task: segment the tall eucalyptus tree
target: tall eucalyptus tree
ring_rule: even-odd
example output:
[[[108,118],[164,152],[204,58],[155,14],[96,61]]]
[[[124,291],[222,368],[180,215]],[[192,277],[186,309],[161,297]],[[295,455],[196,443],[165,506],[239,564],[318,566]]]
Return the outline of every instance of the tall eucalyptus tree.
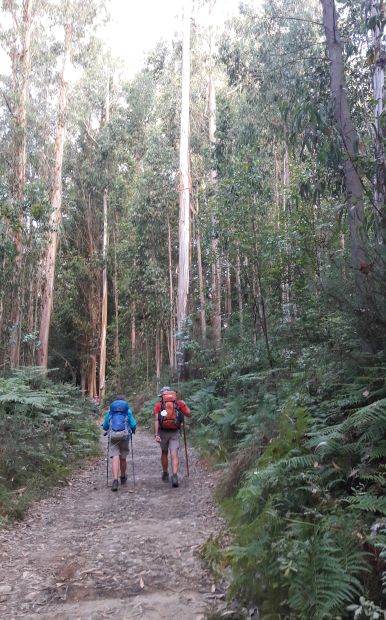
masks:
[[[369,255],[364,213],[364,193],[362,181],[359,174],[356,161],[359,138],[353,123],[348,101],[346,86],[342,46],[339,32],[335,0],[321,0],[323,9],[323,19],[326,37],[326,42],[330,63],[331,91],[335,121],[342,141],[344,152],[344,160],[343,164],[347,195],[349,224],[351,248],[351,260],[355,283],[358,307],[359,323],[359,329],[363,348],[372,352],[377,349],[376,336],[370,332],[373,321],[374,307],[374,301],[370,286],[369,275],[371,268]]]
[[[48,359],[48,344],[53,302],[53,298],[55,278],[55,267],[59,233],[62,211],[62,171],[66,124],[66,113],[69,81],[69,69],[71,61],[74,16],[72,2],[68,1],[64,8],[64,48],[61,80],[58,103],[56,135],[55,140],[51,203],[51,213],[49,221],[49,238],[42,264],[42,285],[40,328],[39,332],[40,346],[37,353],[37,364],[47,369]]]
[[[176,351],[178,371],[181,375],[184,359],[184,339],[187,327],[188,311],[189,277],[190,231],[190,195],[191,189],[190,166],[189,136],[190,130],[190,42],[191,0],[185,0],[183,30],[182,73],[181,112],[180,145],[180,180],[179,193],[180,197],[179,206],[179,258],[178,275]]]
[[[13,274],[12,299],[10,306],[9,327],[10,336],[9,349],[9,359],[11,368],[18,366],[20,358],[20,347],[22,312],[22,277],[24,214],[23,204],[25,197],[27,154],[27,120],[31,67],[31,39],[34,4],[33,0],[25,0],[20,7],[16,1],[12,0],[4,5],[12,17],[12,31],[9,38],[10,42],[9,50],[12,74],[12,97],[10,105],[14,106],[11,115],[13,122],[13,164],[11,174],[11,189],[15,223],[13,227],[12,234],[15,251],[15,258]]]

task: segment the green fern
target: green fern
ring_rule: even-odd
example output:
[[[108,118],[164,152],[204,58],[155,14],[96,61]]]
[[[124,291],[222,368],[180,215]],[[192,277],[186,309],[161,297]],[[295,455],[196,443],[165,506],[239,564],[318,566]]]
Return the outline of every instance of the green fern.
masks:
[[[46,379],[41,369],[19,369],[8,378],[0,378],[0,422],[2,426],[3,441],[0,456],[0,477],[5,480],[3,493],[0,499],[1,513],[20,516],[30,500],[47,485],[47,480],[51,485],[81,459],[97,452],[99,433],[97,426],[91,415],[91,404],[79,395],[79,391],[71,386],[57,385]],[[20,501],[12,492],[20,486],[28,486]]]
[[[386,497],[380,497],[366,493],[367,494],[351,497],[347,497],[342,500],[357,509],[364,511],[382,514],[386,516]]]
[[[361,587],[358,577],[366,568],[364,554],[358,551],[353,544],[341,537],[337,541],[329,533],[317,530],[305,546],[304,552],[300,554],[296,562],[289,586],[289,604],[301,620],[325,620],[334,616],[359,594]],[[342,549],[342,541],[346,542]]]

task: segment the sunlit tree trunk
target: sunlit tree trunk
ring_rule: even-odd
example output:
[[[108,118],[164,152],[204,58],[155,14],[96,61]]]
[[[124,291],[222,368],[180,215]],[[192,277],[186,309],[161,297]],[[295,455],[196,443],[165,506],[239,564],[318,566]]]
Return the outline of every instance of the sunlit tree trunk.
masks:
[[[72,42],[72,23],[69,6],[69,17],[65,25],[65,39],[63,65],[59,97],[57,126],[54,153],[54,161],[53,182],[51,202],[51,213],[49,221],[49,238],[48,245],[43,262],[43,272],[44,279],[42,293],[40,328],[40,347],[37,353],[37,364],[47,369],[48,357],[48,344],[53,302],[55,267],[59,228],[61,220],[62,196],[62,169],[66,122],[65,118],[67,102],[68,82],[68,73],[71,60]]]
[[[14,170],[12,194],[13,201],[17,211],[17,223],[14,234],[14,241],[16,253],[14,267],[14,279],[12,288],[13,292],[10,317],[10,366],[13,368],[19,365],[20,351],[21,313],[21,288],[20,281],[22,269],[22,242],[23,220],[23,204],[25,191],[26,165],[27,121],[27,108],[31,63],[31,37],[33,0],[25,0],[22,5],[22,40],[19,60],[14,69],[19,65],[20,82],[17,86],[16,93],[17,105],[15,119],[14,148]],[[17,84],[16,74],[13,81]]]
[[[103,263],[102,282],[101,318],[100,345],[99,381],[99,397],[101,402],[104,402],[105,390],[106,362],[106,348],[107,326],[108,290],[107,267],[108,233],[108,190],[106,186],[103,192],[103,242],[102,259]],[[109,78],[107,82],[105,113],[105,125],[109,123],[110,105]],[[107,165],[106,167],[106,175],[107,173]]]
[[[323,8],[323,20],[330,63],[331,90],[335,120],[341,136],[345,151],[344,172],[347,192],[349,225],[351,246],[351,259],[355,282],[359,320],[359,331],[362,341],[362,349],[372,351],[377,348],[376,335],[371,334],[373,321],[373,306],[368,275],[371,266],[368,258],[366,233],[364,213],[363,186],[356,167],[355,160],[357,154],[358,136],[354,128],[348,102],[345,80],[343,54],[338,28],[335,4],[334,0],[321,0]]]
[[[177,347],[176,353],[178,374],[181,376],[184,363],[184,337],[186,330],[189,284],[189,259],[190,237],[190,183],[189,131],[190,117],[189,111],[190,101],[190,34],[191,0],[185,0],[182,63],[181,123],[180,140],[180,186],[179,191],[180,195],[179,208],[179,260],[177,306],[177,335],[176,339]]]

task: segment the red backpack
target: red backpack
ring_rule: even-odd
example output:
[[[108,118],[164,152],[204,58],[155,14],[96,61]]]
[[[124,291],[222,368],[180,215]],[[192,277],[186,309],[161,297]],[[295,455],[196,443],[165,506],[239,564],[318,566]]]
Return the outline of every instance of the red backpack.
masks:
[[[158,417],[160,428],[164,430],[178,430],[181,426],[183,419],[183,415],[177,403],[175,391],[167,391],[162,394],[161,399],[161,405]]]

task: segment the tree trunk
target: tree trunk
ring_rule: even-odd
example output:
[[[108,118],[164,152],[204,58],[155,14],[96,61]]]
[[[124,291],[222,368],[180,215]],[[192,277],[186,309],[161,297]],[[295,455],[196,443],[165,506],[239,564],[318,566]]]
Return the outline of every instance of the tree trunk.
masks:
[[[131,350],[132,362],[134,365],[136,354],[136,305],[134,301],[131,306]]]
[[[105,187],[103,194],[103,246],[102,259],[103,263],[102,280],[101,318],[100,343],[99,385],[99,398],[102,403],[104,401],[105,391],[106,356],[107,317],[107,301],[108,294],[107,271],[107,258],[108,236],[108,191]]]
[[[227,315],[228,321],[228,325],[230,321],[232,313],[232,292],[231,273],[229,260],[227,260],[226,263],[226,298],[225,311]]]
[[[118,366],[120,362],[119,332],[119,297],[118,274],[117,251],[116,224],[115,221],[115,226],[113,232],[114,254],[114,274],[113,278],[114,296],[115,320],[114,350],[115,365]]]
[[[84,340],[82,348],[82,356],[85,361],[87,381],[86,382],[86,389],[93,389],[97,384],[96,371],[97,373],[97,364],[89,364],[90,357],[97,359],[97,353],[99,356],[100,330],[101,323],[100,318],[100,306],[99,302],[101,293],[101,274],[100,269],[96,267],[97,259],[97,252],[95,240],[99,237],[99,228],[96,224],[95,220],[93,200],[93,194],[89,192],[86,209],[86,234],[82,236],[82,244],[84,237],[88,242],[87,252],[87,256],[92,266],[92,270],[89,280],[89,287],[85,296],[87,301],[88,317],[89,328],[84,335]],[[95,388],[95,396],[98,395]],[[96,376],[91,376],[93,372]]]
[[[106,360],[107,315],[108,301],[107,257],[108,245],[108,189],[105,187],[103,194],[103,242],[102,259],[103,263],[102,282],[101,318],[100,345],[99,383],[99,396],[100,402],[104,402],[105,392]],[[105,126],[109,121],[110,108],[109,97],[109,79],[108,77],[106,94],[105,117]],[[107,163],[106,165],[106,176],[107,174]]]
[[[212,294],[213,314],[212,319],[213,341],[213,345],[216,352],[219,351],[221,344],[221,328],[222,324],[221,305],[221,268],[219,254],[219,241],[217,237],[212,240]]]
[[[156,374],[157,392],[158,393],[160,389],[161,366],[161,331],[158,327],[156,330],[155,349],[156,370]]]
[[[185,0],[182,64],[181,124],[180,143],[180,186],[179,191],[180,195],[179,206],[179,261],[177,307],[177,335],[176,339],[177,347],[177,363],[178,375],[181,376],[184,365],[184,339],[187,328],[187,315],[189,284],[189,259],[190,237],[190,185],[189,130],[190,122],[189,118],[190,92],[190,34],[191,0]]]
[[[22,25],[22,39],[20,57],[20,83],[17,88],[17,106],[15,122],[14,145],[14,170],[12,196],[17,213],[17,224],[13,239],[16,252],[15,258],[13,284],[12,288],[13,292],[10,317],[10,366],[14,368],[19,365],[20,351],[21,316],[21,288],[20,284],[22,267],[22,242],[23,220],[23,205],[25,189],[26,170],[27,118],[27,109],[28,93],[31,65],[31,37],[33,0],[25,0],[22,5],[23,14]],[[15,74],[13,79],[16,87],[17,78]]]
[[[91,399],[97,398],[97,386],[96,382],[97,366],[97,360],[96,355],[91,355],[89,360],[89,364],[88,387],[88,394]]]
[[[219,351],[221,344],[221,327],[222,323],[221,310],[221,272],[219,250],[219,242],[217,228],[217,218],[213,213],[212,218],[212,242],[211,246],[212,252],[212,302],[213,308],[212,321],[213,345],[216,352]],[[209,44],[209,60],[210,64],[209,75],[209,90],[208,97],[209,119],[209,140],[212,159],[212,167],[210,173],[211,192],[213,196],[216,194],[217,184],[217,170],[214,164],[216,141],[216,93],[213,72],[213,38],[212,27],[210,27]],[[215,2],[212,1],[209,6],[210,12],[209,18],[211,21],[211,13]]]
[[[219,252],[219,242],[217,230],[217,219],[214,215],[212,218],[212,234],[213,236],[211,244],[212,256],[212,280],[211,284],[212,290],[212,302],[213,308],[212,321],[213,343],[215,351],[219,351],[221,344],[221,327],[222,323],[221,310],[221,270]],[[216,117],[216,110],[215,89],[212,75],[210,76],[209,97],[209,138],[213,153],[215,145]],[[212,189],[212,193],[215,194],[217,183],[217,170],[213,167],[210,173],[210,181]]]
[[[67,103],[68,81],[68,71],[71,60],[72,42],[72,21],[70,15],[65,26],[65,38],[64,55],[60,91],[59,95],[57,127],[54,154],[54,167],[51,205],[52,209],[49,222],[49,242],[43,262],[43,268],[44,280],[42,294],[40,328],[39,336],[40,340],[40,347],[37,353],[37,364],[47,369],[48,357],[48,344],[52,310],[56,258],[59,228],[61,220],[62,194],[62,169],[66,122],[65,116]]]
[[[203,272],[202,262],[201,243],[200,231],[198,222],[197,221],[196,230],[196,237],[197,259],[198,270],[199,286],[200,317],[201,337],[203,344],[206,344],[206,339],[207,329],[205,307],[205,292]]]
[[[370,334],[373,318],[372,314],[373,305],[368,276],[371,266],[368,258],[364,214],[363,187],[356,166],[355,159],[357,154],[358,136],[355,130],[349,108],[345,83],[343,53],[337,23],[336,9],[334,0],[321,0],[323,8],[323,20],[330,63],[330,69],[331,89],[335,121],[339,130],[346,154],[344,165],[344,174],[346,186],[348,205],[348,213],[351,248],[351,260],[354,276],[359,318],[359,333],[362,340],[362,348],[370,352],[376,348],[376,336]]]
[[[238,301],[239,311],[239,315],[240,335],[243,336],[243,303],[241,283],[241,266],[240,255],[239,244],[237,244],[236,272],[236,284]]]
[[[168,347],[169,355],[169,364],[171,369],[174,370],[176,366],[175,336],[175,327],[174,304],[173,272],[172,250],[172,246],[171,227],[169,219],[168,221],[168,255],[169,277],[169,311],[170,315],[169,319],[170,323],[170,338]]]
[[[375,140],[375,146],[376,172],[374,182],[374,199],[376,230],[377,242],[381,245],[386,245],[386,177],[384,143],[384,128],[381,127],[381,117],[384,107],[384,59],[382,55],[383,50],[382,41],[384,31],[385,7],[382,7],[382,15],[381,13],[380,0],[370,0],[370,15],[372,19],[373,71],[373,95],[375,102],[374,114]]]
[[[275,145],[274,150],[274,184],[273,188],[274,196],[274,206],[275,206],[274,210],[276,231],[279,233],[280,229],[280,193],[279,189],[280,185],[280,174],[278,157],[277,152],[277,148]]]
[[[281,287],[282,314],[285,322],[291,321],[290,297],[291,297],[290,290],[290,268],[288,255],[289,251],[287,229],[287,192],[289,188],[289,156],[287,143],[284,144],[283,163],[283,175],[282,198],[282,210],[284,222],[285,237],[285,249],[286,261],[283,268]]]

